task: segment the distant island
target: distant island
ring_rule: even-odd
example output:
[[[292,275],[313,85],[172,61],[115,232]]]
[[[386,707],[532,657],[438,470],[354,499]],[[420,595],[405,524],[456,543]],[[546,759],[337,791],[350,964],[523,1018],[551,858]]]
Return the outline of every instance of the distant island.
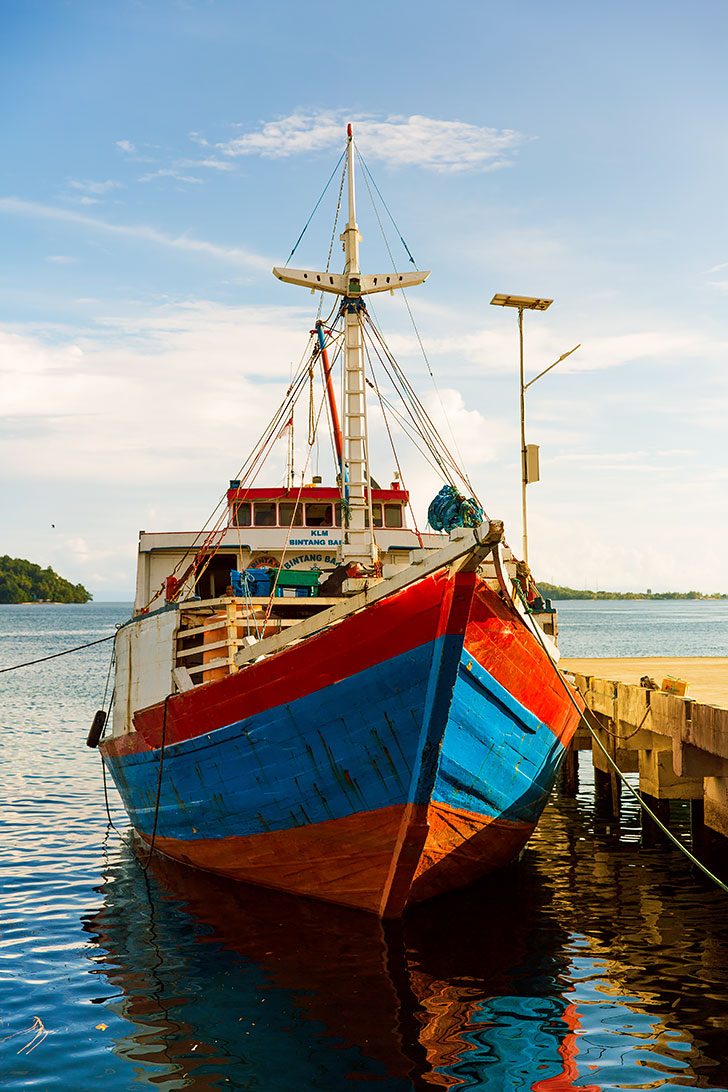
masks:
[[[571,588],[539,581],[538,587],[543,597],[558,600],[671,600],[721,600],[728,599],[728,593],[717,593],[708,594],[695,591],[681,592],[652,592],[651,588],[643,592],[621,592],[578,590]]]
[[[51,567],[43,569],[38,565],[25,560],[4,555],[0,557],[0,604],[39,603],[47,602],[62,603],[88,603],[93,597],[82,584],[72,584],[58,575]]]

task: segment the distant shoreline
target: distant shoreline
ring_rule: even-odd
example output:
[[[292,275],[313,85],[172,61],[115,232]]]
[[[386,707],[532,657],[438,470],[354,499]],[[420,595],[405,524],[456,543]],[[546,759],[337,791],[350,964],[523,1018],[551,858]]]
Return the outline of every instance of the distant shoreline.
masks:
[[[558,601],[578,600],[582,601],[609,600],[640,601],[715,601],[728,600],[728,593],[706,593],[694,591],[684,592],[653,592],[649,590],[642,592],[619,592],[580,590],[539,581],[537,585],[543,597]]]

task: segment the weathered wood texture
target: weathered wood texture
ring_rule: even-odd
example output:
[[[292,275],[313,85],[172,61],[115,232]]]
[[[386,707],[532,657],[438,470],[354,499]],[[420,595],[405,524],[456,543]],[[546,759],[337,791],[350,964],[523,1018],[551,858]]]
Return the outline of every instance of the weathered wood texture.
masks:
[[[561,669],[575,678],[576,684],[592,714],[591,722],[606,750],[623,772],[639,772],[641,793],[660,801],[675,799],[703,802],[706,826],[728,838],[728,658],[696,659],[561,660]],[[682,697],[638,685],[641,675],[651,675],[659,684],[666,675],[677,675],[689,681],[688,696]],[[610,773],[611,767],[596,743],[591,740],[594,768],[601,774]],[[695,692],[699,691],[725,697],[724,706],[695,701]],[[587,665],[613,669],[614,679],[595,676],[578,669]],[[576,737],[575,746],[587,750],[589,744],[581,731]],[[700,682],[694,688],[692,678]]]

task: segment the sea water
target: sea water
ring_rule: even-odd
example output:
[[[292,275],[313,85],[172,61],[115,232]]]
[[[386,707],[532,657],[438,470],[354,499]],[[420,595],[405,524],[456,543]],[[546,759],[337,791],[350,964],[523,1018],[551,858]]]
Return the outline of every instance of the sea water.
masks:
[[[473,887],[418,908],[401,923],[383,926],[368,915],[217,880],[154,859],[147,869],[128,843],[125,819],[112,790],[108,802],[118,832],[107,825],[100,757],[84,745],[93,713],[102,701],[109,664],[110,643],[0,676],[0,1089],[175,1089],[338,1090],[366,1085],[395,1091],[433,1087],[564,1092],[571,1089],[728,1089],[728,921],[726,896],[694,875],[678,852],[640,847],[638,811],[625,799],[620,829],[604,827],[594,810],[585,755],[581,794],[570,802],[554,798],[519,864]],[[560,603],[562,648],[569,655],[726,655],[728,610],[723,603]],[[129,614],[125,603],[80,606],[0,607],[0,668],[105,637]]]

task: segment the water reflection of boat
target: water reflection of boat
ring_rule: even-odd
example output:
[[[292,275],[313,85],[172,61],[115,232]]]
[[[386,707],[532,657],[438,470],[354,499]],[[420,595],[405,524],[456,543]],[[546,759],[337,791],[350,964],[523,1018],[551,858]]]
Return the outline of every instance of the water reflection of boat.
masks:
[[[547,922],[544,899],[522,870],[498,880],[497,895],[492,881],[422,906],[403,922],[382,924],[370,915],[198,874],[157,858],[147,878],[127,851],[104,889],[104,907],[84,924],[109,955],[103,973],[121,995],[108,1004],[133,1026],[114,1049],[155,1079],[194,1081],[194,1088],[216,1087],[224,1077],[240,1085],[255,1077],[264,1088],[339,1089],[355,1078],[377,1081],[394,1090],[432,1086],[459,1087],[473,1071],[500,1088],[512,1087],[508,1074],[529,1075],[537,1092],[565,1092],[574,1086],[577,1031],[574,1006],[555,985],[565,966],[561,952],[567,936]],[[519,923],[504,935],[504,920]]]

